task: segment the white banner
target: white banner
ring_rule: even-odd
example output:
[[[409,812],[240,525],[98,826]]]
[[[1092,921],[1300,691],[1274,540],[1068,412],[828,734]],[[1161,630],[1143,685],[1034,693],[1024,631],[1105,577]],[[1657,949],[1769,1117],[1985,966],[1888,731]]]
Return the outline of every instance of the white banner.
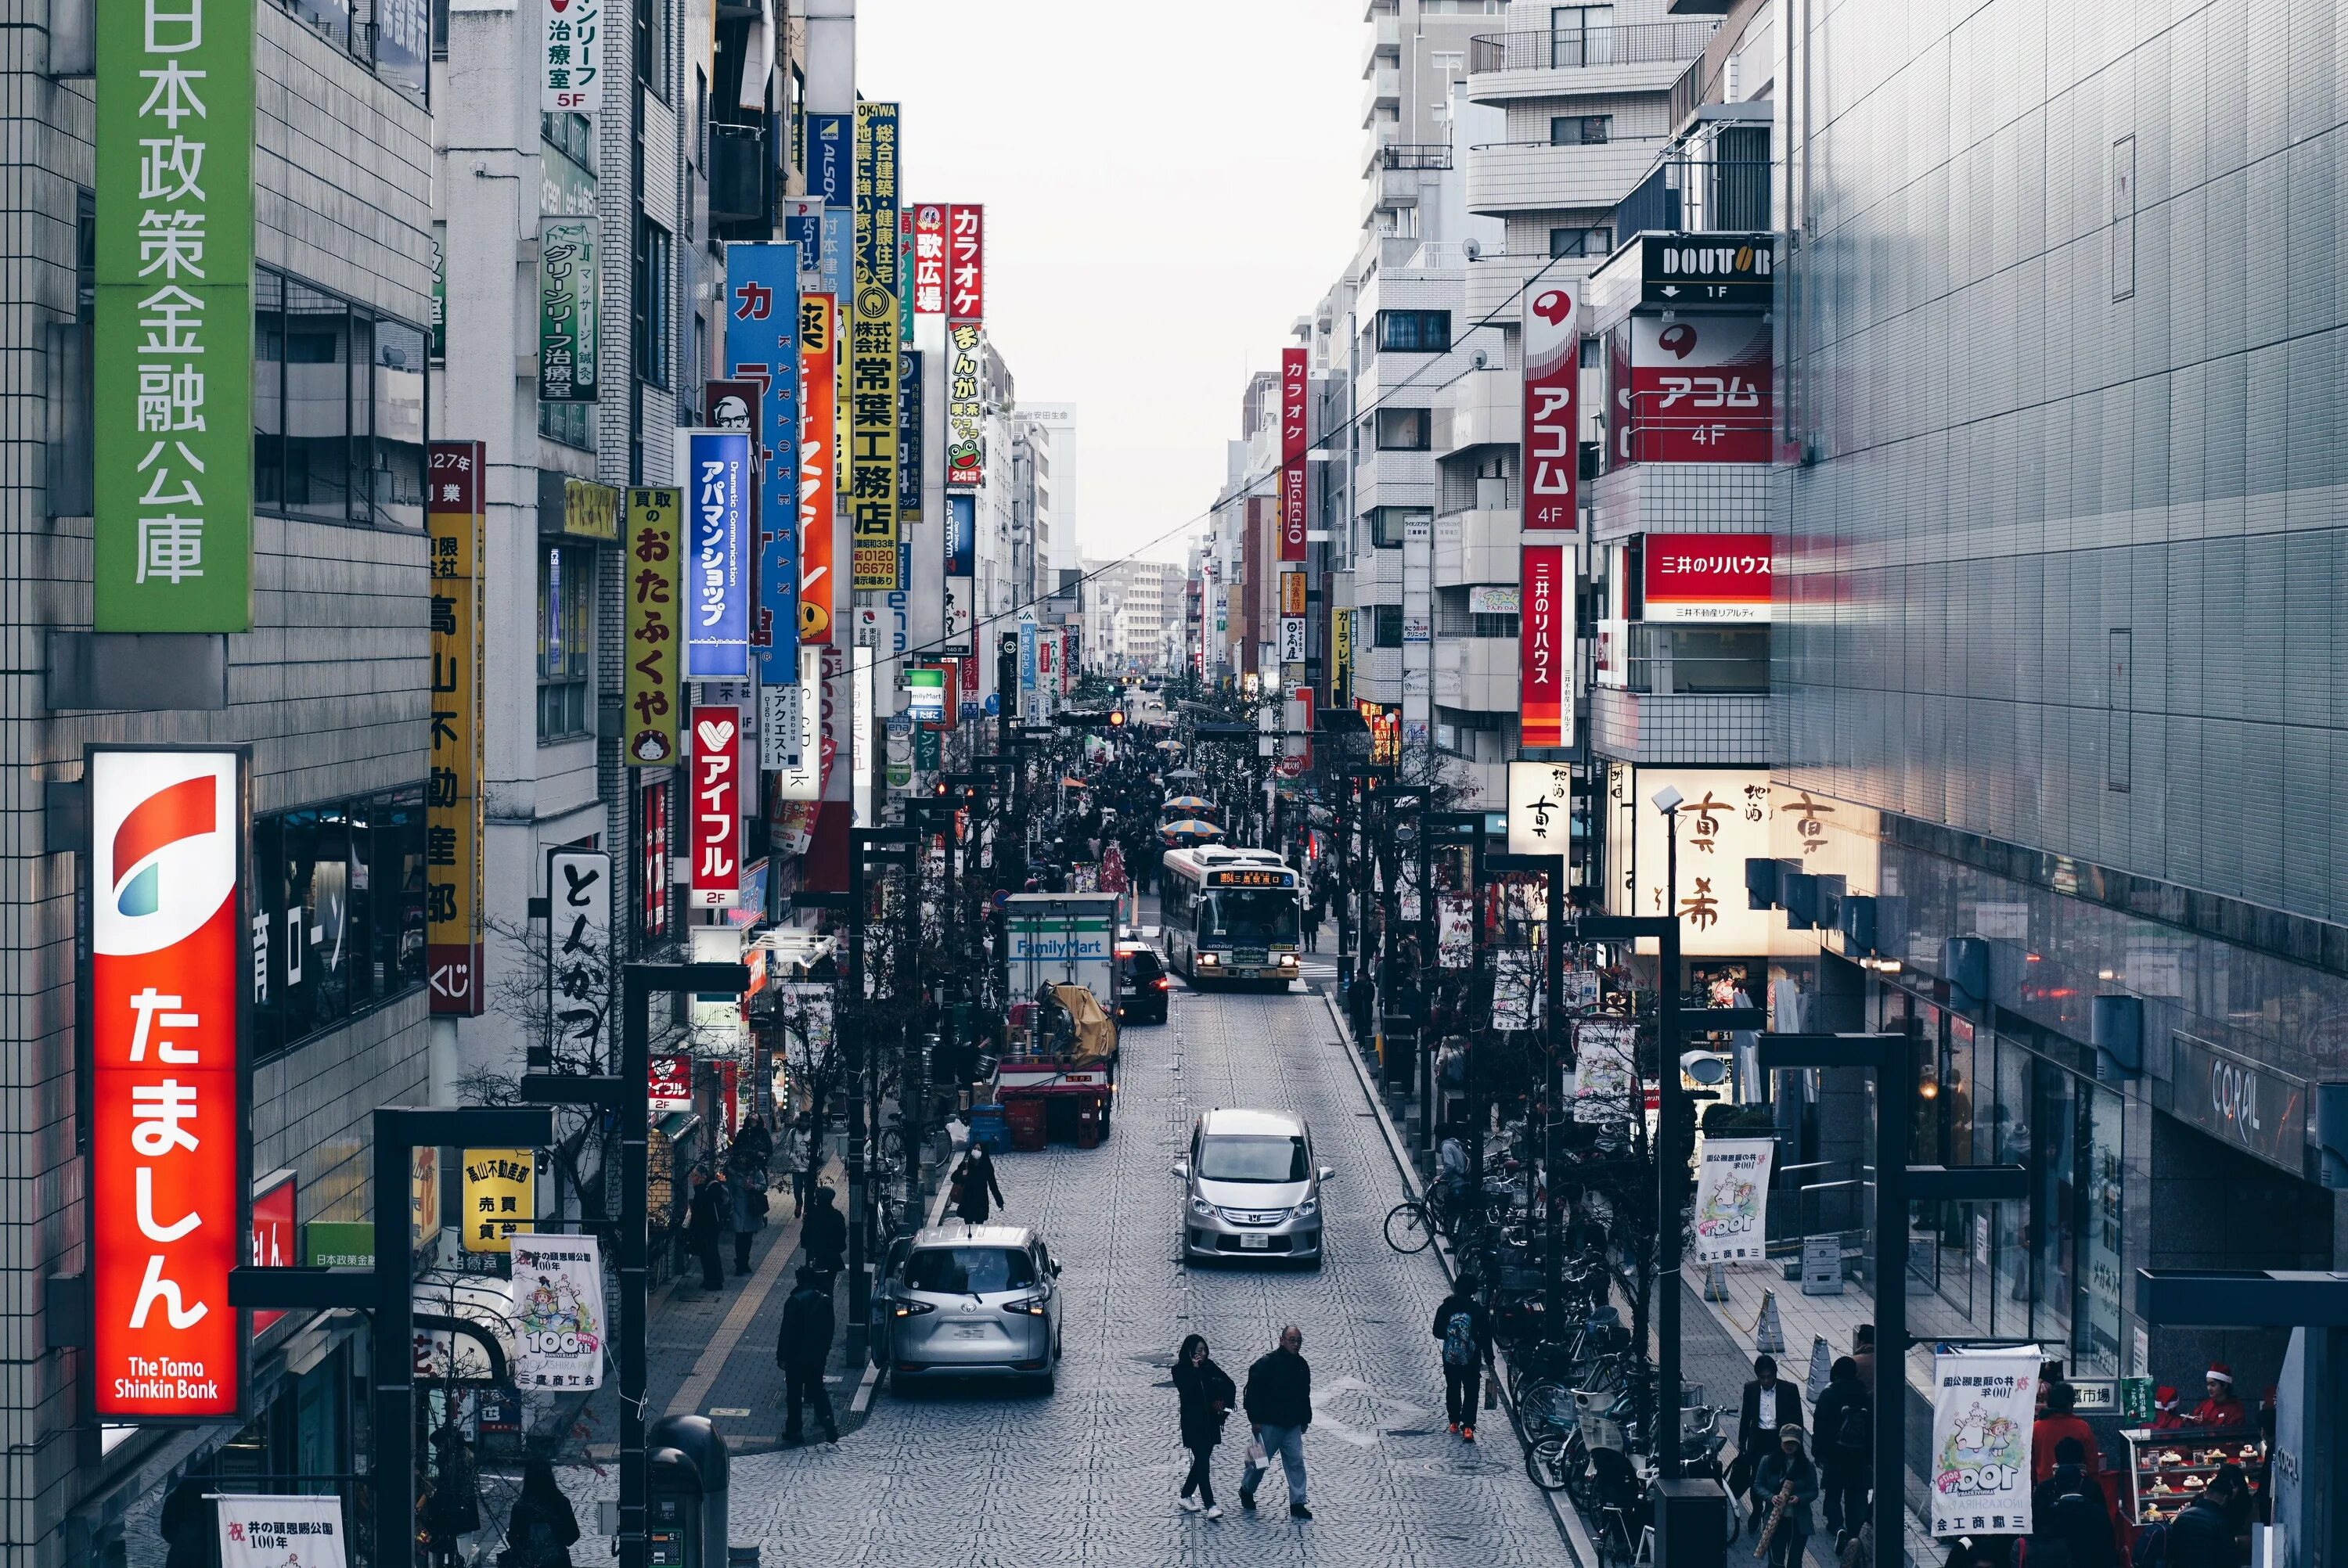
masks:
[[[1930,1472],[1931,1532],[1940,1539],[1967,1534],[2028,1535],[2032,1531],[2031,1440],[2042,1353],[2036,1346],[1975,1351],[1946,1348],[1935,1356],[1931,1465]]]
[[[802,758],[803,730],[800,711],[802,687],[795,684],[758,686],[758,738],[761,771],[780,773],[800,768]]]
[[[221,1568],[345,1568],[347,1554],[342,1499],[335,1495],[222,1495],[216,1499]]]
[[[608,1010],[612,986],[612,907],[613,876],[612,856],[600,851],[554,850],[549,853],[548,1046],[555,1061],[574,1071],[604,1060],[610,1036]]]
[[[1571,1118],[1581,1124],[1627,1121],[1643,1107],[1633,1105],[1632,1097],[1635,1081],[1635,1023],[1620,1020],[1583,1020],[1574,1029],[1576,1082]]]
[[[1541,954],[1534,948],[1498,948],[1494,951],[1493,1030],[1503,1031],[1526,1031],[1540,1028],[1542,1019],[1542,1000],[1540,989]]]
[[[510,1241],[512,1308],[516,1357],[512,1378],[520,1390],[600,1389],[602,1378],[605,1302],[598,1239],[592,1235],[517,1234]]]
[[[1695,1261],[1761,1261],[1766,1255],[1767,1192],[1776,1139],[1704,1138],[1700,1150],[1694,1227]]]

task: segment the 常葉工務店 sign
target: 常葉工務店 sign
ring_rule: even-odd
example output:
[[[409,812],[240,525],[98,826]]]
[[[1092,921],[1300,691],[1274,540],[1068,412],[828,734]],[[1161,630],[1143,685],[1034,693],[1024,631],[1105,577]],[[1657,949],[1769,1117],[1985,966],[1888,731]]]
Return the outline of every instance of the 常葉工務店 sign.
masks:
[[[1709,621],[1766,622],[1769,620],[1773,580],[1771,536],[1756,533],[1727,534],[1650,534],[1643,538],[1643,586],[1645,620],[1672,622]]]
[[[89,794],[88,1032],[90,1110],[88,1233],[94,1410],[105,1419],[139,1421],[230,1418],[241,1413],[245,1336],[228,1296],[229,1271],[241,1262],[247,1238],[249,1086],[242,1057],[242,1010],[251,957],[240,877],[249,814],[241,752],[91,747],[85,766]]]

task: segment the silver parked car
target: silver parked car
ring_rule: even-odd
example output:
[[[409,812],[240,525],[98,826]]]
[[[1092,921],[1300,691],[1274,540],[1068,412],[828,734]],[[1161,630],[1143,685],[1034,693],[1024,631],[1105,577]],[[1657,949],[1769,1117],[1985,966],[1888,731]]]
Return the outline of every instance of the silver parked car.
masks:
[[[952,1222],[921,1230],[893,1263],[875,1305],[886,1336],[884,1367],[901,1391],[912,1380],[928,1377],[1007,1377],[1029,1379],[1047,1394],[1052,1391],[1061,1348],[1060,1267],[1031,1226]]]
[[[1197,1118],[1187,1159],[1172,1168],[1186,1183],[1183,1229],[1184,1263],[1214,1256],[1282,1257],[1319,1268],[1323,1256],[1321,1184],[1334,1173],[1330,1167],[1314,1165],[1310,1132],[1303,1120],[1286,1113],[1241,1109],[1214,1109]]]

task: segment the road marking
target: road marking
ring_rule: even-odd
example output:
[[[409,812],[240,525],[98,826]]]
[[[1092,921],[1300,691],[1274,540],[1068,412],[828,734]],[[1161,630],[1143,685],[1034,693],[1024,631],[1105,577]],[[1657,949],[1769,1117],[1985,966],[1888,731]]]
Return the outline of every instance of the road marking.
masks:
[[[726,1363],[761,1309],[769,1292],[797,1248],[796,1232],[788,1236],[778,1235],[737,1296],[664,1413],[673,1417],[695,1413],[722,1372]]]
[[[705,1413],[711,1417],[734,1418],[739,1419],[750,1417],[751,1411],[747,1408],[733,1408],[711,1407]]]

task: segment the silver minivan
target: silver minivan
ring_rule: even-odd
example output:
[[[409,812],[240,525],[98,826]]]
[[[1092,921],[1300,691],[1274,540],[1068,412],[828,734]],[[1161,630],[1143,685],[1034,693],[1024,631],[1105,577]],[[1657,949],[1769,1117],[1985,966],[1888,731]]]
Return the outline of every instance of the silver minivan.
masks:
[[[1334,1173],[1330,1167],[1314,1164],[1310,1130],[1302,1119],[1282,1112],[1218,1108],[1197,1118],[1187,1160],[1174,1165],[1172,1173],[1184,1180],[1183,1262],[1220,1256],[1284,1258],[1318,1269],[1323,1257],[1321,1185]]]
[[[929,1377],[1004,1377],[1028,1379],[1047,1395],[1053,1390],[1061,1347],[1060,1266],[1031,1226],[952,1222],[919,1231],[884,1280],[875,1311],[887,1334],[884,1367],[901,1392],[911,1381]]]

